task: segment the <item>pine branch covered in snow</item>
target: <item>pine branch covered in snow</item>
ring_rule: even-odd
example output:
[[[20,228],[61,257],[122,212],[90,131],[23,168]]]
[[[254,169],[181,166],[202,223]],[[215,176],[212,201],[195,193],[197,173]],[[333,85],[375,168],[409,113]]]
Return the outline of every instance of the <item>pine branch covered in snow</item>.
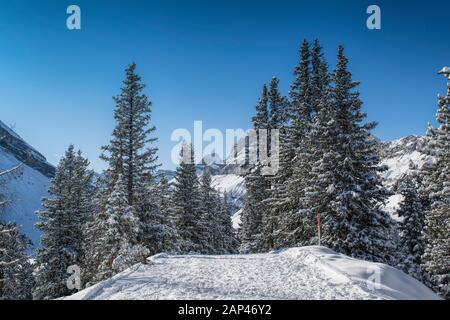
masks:
[[[180,248],[183,252],[194,252],[201,253],[207,248],[208,242],[205,236],[206,225],[202,217],[200,184],[196,172],[194,160],[194,151],[192,145],[184,143],[180,155],[180,163],[176,170],[176,174],[172,196],[173,214],[178,231],[181,239]]]
[[[32,291],[34,284],[33,269],[30,263],[26,252],[30,246],[30,241],[22,234],[14,223],[0,223],[0,300],[26,300],[32,298]]]
[[[425,219],[424,237],[426,245],[422,260],[422,266],[426,278],[430,285],[443,297],[450,299],[450,185],[450,85],[449,83],[446,97],[439,96],[438,101],[438,110],[436,116],[439,125],[438,129],[430,127],[428,134],[428,147],[427,151],[432,155],[436,157],[436,162],[424,168],[423,173],[423,193],[428,196],[424,199],[424,204],[426,212]]]
[[[157,184],[150,184],[147,188],[147,204],[145,209],[146,215],[145,221],[143,226],[144,230],[145,243],[152,254],[155,254],[163,252],[179,252],[180,239],[178,231],[175,224],[175,220],[172,207],[171,192],[168,181],[163,176]]]
[[[424,242],[422,236],[424,221],[424,214],[418,191],[417,181],[411,176],[406,176],[402,181],[399,188],[403,199],[397,212],[397,215],[403,219],[400,223],[399,228],[400,232],[399,249],[398,253],[400,254],[398,267],[417,279],[422,280],[421,260],[424,250]]]
[[[14,222],[3,221],[2,213],[9,208],[6,206],[12,202],[8,195],[4,193],[4,187],[13,179],[21,178],[22,170],[22,163],[5,170],[0,170],[0,300],[23,300],[32,298],[32,290],[34,285],[33,270],[28,258],[27,253],[31,246],[31,241],[22,233]]]
[[[248,141],[248,153],[257,151],[254,157],[258,160],[256,164],[252,163],[247,165],[246,169],[245,180],[246,194],[241,216],[242,223],[239,232],[239,237],[241,242],[240,251],[244,253],[254,252],[258,252],[262,250],[263,243],[263,239],[262,235],[263,231],[263,217],[268,213],[267,206],[262,203],[268,197],[269,181],[261,174],[261,167],[260,154],[261,150],[260,141],[265,141],[259,136],[265,132],[261,130],[266,130],[270,128],[270,125],[268,105],[269,99],[267,87],[264,85],[262,90],[261,97],[255,109],[255,115],[253,118],[253,127],[257,132],[257,137],[256,146],[254,141]]]
[[[90,162],[82,156],[81,152],[75,152],[74,146],[70,145],[64,156],[59,163],[49,191],[49,197],[43,199],[43,209],[37,212],[39,220],[36,226],[42,231],[41,246],[38,250],[36,260],[36,285],[33,294],[36,299],[51,299],[74,293],[66,285],[68,267],[74,265],[81,265],[83,254],[82,250],[83,230],[85,224],[92,209],[91,204],[91,182],[93,174],[88,168]]]

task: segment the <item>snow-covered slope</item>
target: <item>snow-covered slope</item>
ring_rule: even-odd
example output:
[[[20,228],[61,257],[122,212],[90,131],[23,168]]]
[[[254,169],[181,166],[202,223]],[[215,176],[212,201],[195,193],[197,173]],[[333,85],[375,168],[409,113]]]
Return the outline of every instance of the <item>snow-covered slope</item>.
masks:
[[[419,282],[400,271],[386,265],[367,262],[350,258],[323,247],[301,247],[264,254],[212,256],[186,255],[175,256],[164,254],[159,254],[148,259],[148,264],[138,264],[109,279],[66,298],[71,300],[86,299],[101,299],[105,300],[128,299],[279,299],[439,299],[434,293]]]
[[[382,164],[387,166],[388,170],[381,175],[386,186],[390,187],[394,187],[398,180],[410,171],[409,164],[411,162],[420,168],[427,162],[433,161],[432,157],[426,155],[422,152],[425,142],[425,137],[413,135],[381,144],[381,149],[380,153],[382,158]]]
[[[425,141],[423,136],[412,135],[400,139],[387,142],[380,143],[380,154],[382,161],[381,165],[387,166],[388,170],[382,173],[382,177],[384,184],[395,194],[389,198],[384,209],[392,215],[394,219],[398,220],[394,213],[402,199],[401,195],[396,192],[396,186],[399,180],[406,174],[410,172],[410,162],[414,163],[420,169],[425,163],[433,161],[432,157],[425,155],[422,151]],[[228,164],[221,167],[218,174],[213,175],[213,185],[218,190],[225,190],[229,193],[235,207],[232,217],[234,227],[239,228],[241,210],[245,193],[245,185],[243,177],[239,175],[239,167],[235,165],[230,164],[236,162],[239,158],[243,156],[243,152],[238,150],[235,156],[228,157],[227,162]]]
[[[0,122],[0,147],[1,147],[8,152],[13,155],[16,159],[37,171],[48,177],[52,177],[55,172],[55,167],[48,163],[43,155],[36,150],[27,143],[16,133],[10,128],[1,121]]]
[[[382,165],[388,166],[388,170],[382,173],[383,184],[390,189],[394,194],[389,199],[384,209],[396,220],[400,220],[395,214],[396,211],[400,203],[403,199],[396,189],[399,181],[407,174],[411,171],[410,167],[410,163],[412,163],[420,169],[424,166],[424,164],[432,162],[433,158],[423,153],[425,141],[425,137],[413,135],[381,144],[380,147],[380,154],[382,158]]]
[[[239,211],[243,204],[243,196],[245,193],[245,182],[243,177],[235,174],[226,174],[224,175],[216,175],[212,176],[212,187],[222,193],[226,192],[233,207],[233,212]]]
[[[37,221],[37,216],[34,212],[41,207],[41,199],[47,192],[50,183],[50,179],[39,172],[26,165],[20,166],[21,175],[14,179],[10,180],[2,191],[11,201],[5,206],[4,213],[0,214],[1,221],[11,221],[16,222],[22,231],[32,241],[34,249],[39,243],[40,233],[34,226]],[[20,162],[11,154],[0,149],[0,171],[8,169],[18,165]]]
[[[22,164],[19,169],[20,175],[13,179],[7,181],[4,185],[1,191],[10,200],[0,215],[0,220],[16,222],[22,231],[32,242],[35,249],[39,244],[40,232],[34,227],[37,221],[37,217],[35,213],[41,206],[41,198],[46,195],[50,182],[50,177],[54,171],[54,167],[47,163],[45,157],[43,156],[25,142],[13,131],[0,121],[0,171],[7,170]]]

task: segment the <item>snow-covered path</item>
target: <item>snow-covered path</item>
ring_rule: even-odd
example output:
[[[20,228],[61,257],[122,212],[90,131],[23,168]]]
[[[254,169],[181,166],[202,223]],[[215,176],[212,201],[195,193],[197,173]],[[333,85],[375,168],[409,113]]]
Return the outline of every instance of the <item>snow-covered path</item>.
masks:
[[[69,299],[258,299],[421,299],[437,299],[436,295],[420,283],[401,272],[385,265],[371,263],[350,258],[323,247],[306,247],[304,248],[295,248],[264,254],[211,256],[193,255],[176,256],[161,254],[150,258],[147,265],[139,264],[105,281],[67,298]],[[370,280],[378,278],[381,282],[377,288]]]

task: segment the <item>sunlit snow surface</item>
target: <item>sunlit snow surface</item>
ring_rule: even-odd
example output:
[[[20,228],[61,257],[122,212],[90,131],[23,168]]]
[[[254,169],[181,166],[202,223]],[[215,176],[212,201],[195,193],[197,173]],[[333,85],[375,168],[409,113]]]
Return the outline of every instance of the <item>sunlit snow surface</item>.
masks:
[[[278,299],[439,299],[434,293],[419,282],[400,271],[386,265],[357,260],[337,253],[327,248],[315,246],[289,249],[263,254],[210,256],[212,255],[175,255],[159,254],[148,259],[148,264],[138,264],[109,279],[66,298],[71,300],[86,299],[115,300],[120,299],[259,299],[267,300]]]

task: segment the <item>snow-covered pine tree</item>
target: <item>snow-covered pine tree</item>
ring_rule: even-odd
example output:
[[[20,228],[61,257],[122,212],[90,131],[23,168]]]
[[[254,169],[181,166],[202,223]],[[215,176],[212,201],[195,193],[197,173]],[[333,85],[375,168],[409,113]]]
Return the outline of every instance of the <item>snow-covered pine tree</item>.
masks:
[[[310,88],[310,46],[306,38],[301,45],[299,62],[294,71],[294,80],[290,92],[290,101],[286,102],[280,127],[279,169],[275,177],[271,178],[272,189],[269,202],[271,215],[278,218],[278,226],[276,231],[269,235],[265,246],[265,250],[287,246],[291,243],[287,237],[290,228],[287,216],[296,210],[296,206],[297,199],[292,198],[292,191],[289,184],[292,179],[294,167],[293,163],[296,156],[296,151],[308,127],[312,110],[309,97],[311,92]]]
[[[153,254],[162,250],[171,250],[168,239],[174,237],[173,229],[169,222],[164,219],[164,215],[156,204],[158,200],[157,184],[158,177],[157,168],[159,167],[157,153],[157,149],[154,145],[157,139],[153,135],[156,127],[150,125],[151,117],[151,103],[148,98],[143,92],[145,86],[141,81],[140,76],[136,74],[136,64],[133,63],[126,68],[126,78],[121,89],[121,93],[114,98],[116,105],[115,114],[116,125],[109,145],[103,147],[103,152],[101,158],[108,162],[109,168],[105,171],[106,193],[110,192],[115,184],[118,176],[122,175],[125,182],[128,203],[133,208],[139,223],[143,229],[139,236],[138,243],[147,247]]]
[[[321,156],[316,140],[312,133],[320,113],[323,114],[322,110],[329,102],[329,77],[327,64],[323,57],[322,48],[316,39],[313,44],[311,52],[309,56],[306,52],[302,55],[306,60],[310,55],[311,63],[310,71],[305,60],[302,64],[305,72],[310,72],[308,76],[303,75],[303,82],[309,79],[308,82],[303,84],[302,94],[295,97],[306,103],[297,103],[303,110],[298,114],[302,117],[296,121],[301,124],[301,134],[294,150],[295,156],[292,161],[293,165],[292,174],[287,182],[288,190],[289,208],[283,216],[283,220],[281,224],[281,236],[279,242],[280,246],[299,246],[312,244],[316,233],[315,218],[315,213],[311,211],[307,201],[305,200],[307,192],[315,178],[312,173],[312,168],[315,163]]]
[[[43,199],[43,209],[37,212],[39,220],[36,226],[42,231],[41,246],[37,251],[36,264],[36,285],[33,294],[36,299],[51,299],[74,293],[65,285],[68,277],[67,268],[73,265],[81,265],[82,255],[82,231],[91,208],[89,197],[91,186],[92,172],[88,168],[89,163],[81,154],[74,151],[74,146],[70,145],[64,156],[60,161],[56,169],[55,175],[48,191],[49,197]]]
[[[421,268],[420,270],[421,259],[424,249],[424,242],[422,238],[422,234],[424,222],[424,214],[417,189],[417,184],[413,177],[407,174],[400,183],[399,190],[403,198],[396,215],[403,218],[399,226],[400,233],[399,246],[400,259],[398,267],[410,275],[421,281]]]
[[[165,177],[161,177],[158,184],[149,186],[148,194],[149,204],[151,204],[147,210],[150,214],[147,216],[151,218],[144,226],[144,233],[147,238],[145,242],[152,245],[148,247],[152,255],[163,252],[179,252],[179,237],[174,220],[171,198],[171,193],[168,181]]]
[[[157,206],[162,210],[166,210],[167,212],[166,216],[168,220],[173,220],[174,219],[173,214],[169,209],[171,208],[171,194],[170,187],[168,179],[164,176],[161,176],[161,177],[157,185],[158,187],[158,193],[161,195],[156,199],[157,201]]]
[[[331,99],[328,105],[322,107],[322,117],[318,117],[319,121],[315,124],[313,138],[320,150],[321,158],[313,164],[310,185],[314,187],[307,192],[307,206],[312,213],[322,215],[322,243],[327,246],[345,254],[371,261],[386,262],[391,263],[393,244],[389,236],[390,232],[391,220],[387,213],[381,209],[381,205],[386,199],[388,192],[382,185],[379,171],[384,169],[379,166],[380,160],[377,154],[377,143],[370,131],[375,127],[375,123],[362,123],[366,116],[361,110],[361,103],[358,92],[354,90],[358,84],[352,80],[351,74],[348,70],[348,59],[344,56],[343,47],[339,46],[337,68],[333,76],[334,85],[331,92]]]
[[[255,115],[252,119],[252,122],[255,129],[268,129],[269,120],[268,99],[269,99],[267,86],[264,84],[262,89],[262,93],[258,103],[256,106],[256,111]]]
[[[267,177],[268,185],[266,205],[266,210],[264,216],[262,218],[262,230],[260,240],[262,251],[268,251],[274,248],[279,231],[279,223],[280,215],[284,214],[281,204],[284,200],[283,196],[286,192],[285,185],[282,178],[282,174],[278,172],[273,176]],[[269,130],[278,130],[280,140],[286,137],[284,128],[285,122],[285,117],[289,104],[288,99],[281,94],[279,90],[279,80],[274,76],[270,82],[268,98],[270,115],[269,120]],[[278,152],[280,155],[280,150],[283,146],[279,146],[278,150],[271,150],[269,147],[269,153]],[[268,140],[269,145],[270,147],[270,141]]]
[[[0,222],[0,300],[27,300],[32,299],[32,290],[34,285],[33,270],[26,252],[29,248],[31,243],[20,231],[14,223],[4,223]]]
[[[328,102],[328,94],[330,82],[330,77],[328,69],[328,65],[324,57],[323,50],[321,46],[319,41],[315,39],[312,45],[311,52],[311,71],[309,89],[310,91],[312,115],[316,116],[326,102]]]
[[[261,237],[263,228],[262,221],[262,217],[266,214],[267,206],[263,201],[267,201],[268,197],[269,182],[261,172],[261,166],[259,154],[260,150],[260,129],[267,130],[269,127],[268,92],[266,85],[264,85],[262,91],[261,97],[256,107],[256,114],[252,119],[254,129],[257,130],[258,143],[256,147],[249,144],[249,152],[256,152],[257,156],[252,158],[256,158],[256,163],[250,163],[245,174],[245,179],[246,193],[241,218],[241,227],[239,231],[239,237],[241,241],[240,251],[244,253],[261,251],[263,246],[263,237]]]
[[[211,183],[212,181],[208,166],[206,167],[203,172],[200,183],[201,203],[201,211],[204,230],[202,230],[203,235],[202,237],[205,241],[202,250],[205,253],[216,253],[221,249],[219,248],[221,241],[221,233],[219,219],[219,196],[216,190],[212,187]]]
[[[262,233],[262,219],[267,208],[265,203],[263,203],[267,198],[267,181],[263,175],[262,177],[260,166],[257,165],[250,168],[245,176],[246,193],[244,199],[244,203],[241,216],[241,226],[239,230],[239,239],[241,243],[240,248],[241,253],[261,252],[265,240]]]
[[[21,233],[16,224],[2,221],[1,215],[6,208],[9,201],[8,195],[2,193],[4,185],[12,179],[16,178],[22,174],[21,165],[19,165],[7,170],[0,172],[0,300],[23,300],[32,298],[32,291],[34,284],[33,269],[29,261],[27,252],[32,242]]]
[[[104,235],[107,229],[107,218],[105,208],[110,192],[106,187],[105,176],[100,176],[95,180],[94,189],[92,196],[92,200],[93,210],[91,215],[89,216],[83,229],[83,235],[82,250],[83,254],[82,263],[82,285],[85,287],[91,286],[96,282],[102,280],[100,275],[98,277],[98,267],[103,257],[103,251],[102,247],[104,240]]]
[[[218,198],[218,207],[217,218],[219,229],[218,243],[216,247],[216,253],[226,253],[228,254],[233,253],[237,253],[237,251],[239,244],[236,233],[233,227],[231,219],[231,215],[230,206],[228,201],[228,197],[226,192],[224,192],[222,199]]]
[[[298,65],[294,71],[294,80],[289,93],[291,98],[288,110],[288,120],[291,124],[289,136],[290,140],[290,147],[295,153],[295,150],[309,129],[313,113],[311,98],[311,57],[310,46],[307,40],[305,39],[302,44],[300,50],[300,60]]]
[[[279,80],[277,77],[273,77],[270,82],[268,94],[269,110],[269,129],[280,129],[283,125],[284,119],[284,115],[286,111],[288,104],[287,98],[282,95],[279,90]]]
[[[263,141],[261,137],[262,132],[258,131],[260,129],[266,130],[266,133],[268,133],[270,126],[269,111],[268,107],[269,95],[268,90],[266,84],[264,84],[262,90],[261,96],[257,105],[255,109],[255,115],[256,116],[252,117],[253,128],[257,130],[256,134],[257,136],[257,145],[255,146],[250,144],[249,147],[250,148],[249,152],[252,152],[251,149],[256,149],[256,160],[260,162],[263,156],[260,156],[261,148],[261,141]],[[267,146],[268,150],[270,146],[268,136],[266,136]],[[249,143],[253,143],[250,140]],[[250,166],[253,164],[249,164]]]
[[[196,168],[194,160],[194,152],[192,144],[184,143],[180,155],[180,162],[176,170],[176,175],[173,187],[172,198],[173,212],[178,232],[180,236],[180,247],[181,251],[186,253],[193,252],[201,253],[206,246],[205,244],[207,240],[204,237],[205,224],[202,218],[200,186],[196,172]]]
[[[142,232],[142,227],[137,217],[133,207],[128,204],[127,184],[119,173],[113,189],[106,201],[105,210],[100,210],[94,217],[93,223],[89,225],[89,229],[86,240],[90,241],[87,245],[87,263],[95,264],[96,273],[88,280],[91,284],[108,278],[139,262],[144,262],[149,254],[148,249],[139,244],[138,241]]]
[[[423,187],[428,194],[429,199],[427,203],[424,230],[425,250],[422,259],[422,267],[426,281],[436,292],[446,299],[450,299],[450,111],[449,107],[450,103],[450,85],[449,83],[446,97],[439,96],[438,100],[438,109],[436,117],[439,125],[436,129],[430,128],[428,136],[428,152],[436,157],[436,163],[430,167],[426,168],[423,180]]]
[[[109,163],[109,167],[105,173],[110,191],[120,174],[122,175],[126,185],[127,198],[129,205],[134,207],[139,218],[144,222],[146,213],[142,206],[145,208],[148,184],[155,183],[156,171],[159,165],[157,163],[157,148],[153,146],[157,139],[153,137],[151,137],[155,130],[155,126],[150,126],[151,114],[151,103],[148,98],[143,92],[145,86],[141,81],[140,76],[136,74],[136,64],[132,63],[126,69],[126,78],[121,89],[121,93],[114,98],[116,105],[114,115],[116,122],[116,126],[113,131],[111,140],[109,145],[102,147],[103,152],[101,158]]]

